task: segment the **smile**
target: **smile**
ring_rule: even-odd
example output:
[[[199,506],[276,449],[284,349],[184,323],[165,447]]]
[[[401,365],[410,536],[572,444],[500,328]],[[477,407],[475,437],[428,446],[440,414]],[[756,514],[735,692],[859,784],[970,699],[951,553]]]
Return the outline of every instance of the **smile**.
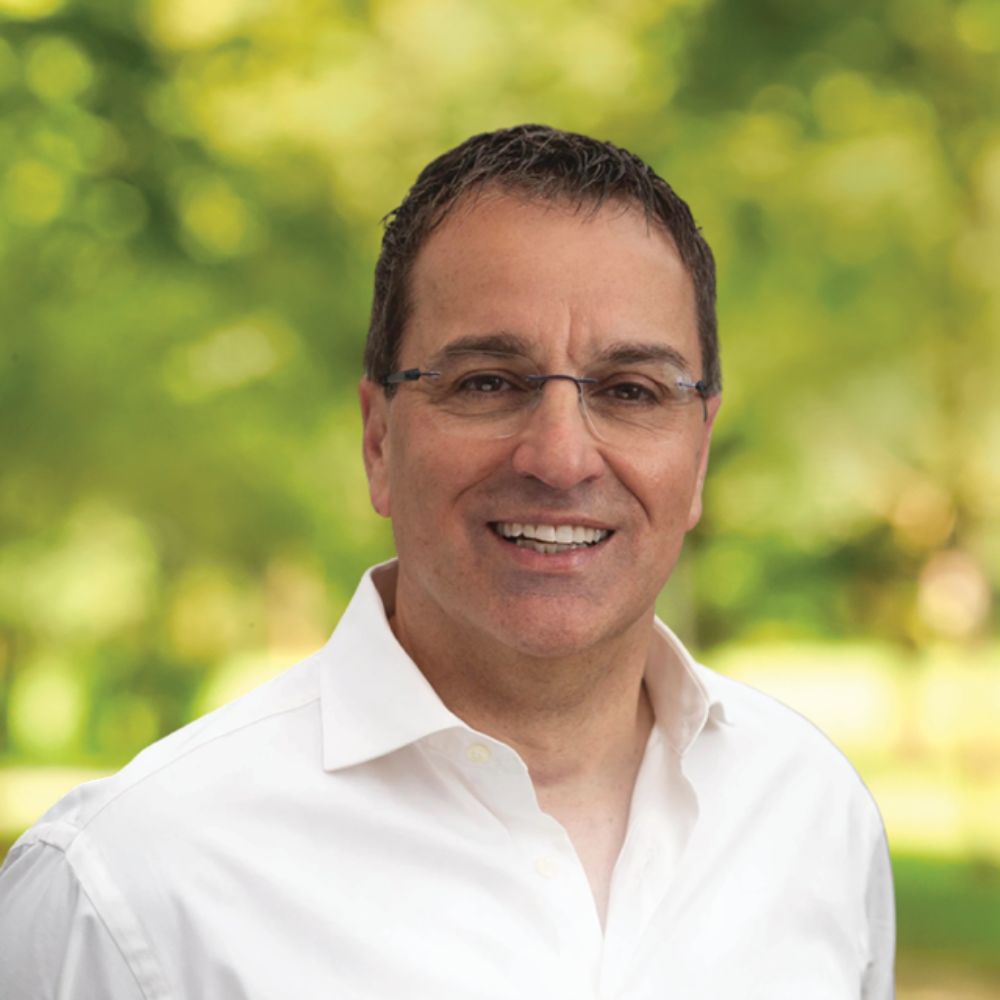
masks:
[[[493,522],[490,527],[500,536],[519,547],[528,548],[543,554],[555,554],[598,545],[613,533],[609,530],[577,525],[568,525],[530,524],[514,522]]]

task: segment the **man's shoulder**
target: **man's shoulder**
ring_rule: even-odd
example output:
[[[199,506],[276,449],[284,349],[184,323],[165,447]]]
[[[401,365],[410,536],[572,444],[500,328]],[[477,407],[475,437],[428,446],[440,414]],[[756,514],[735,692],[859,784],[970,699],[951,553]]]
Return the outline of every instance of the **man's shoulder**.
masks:
[[[713,703],[720,704],[728,721],[754,731],[764,730],[792,741],[828,748],[836,749],[827,736],[804,715],[762,689],[711,668],[699,662],[693,664],[698,677],[707,690]]]
[[[694,668],[713,701],[721,706],[725,722],[724,727],[733,756],[746,768],[781,775],[789,786],[801,777],[830,794],[856,800],[877,814],[877,809],[869,791],[852,763],[832,739],[807,717],[761,689],[696,663]]]
[[[66,851],[81,833],[100,827],[105,816],[112,813],[114,826],[120,830],[124,821],[138,828],[155,823],[171,811],[197,812],[200,803],[219,800],[239,788],[240,776],[244,780],[264,763],[298,755],[303,743],[311,749],[319,745],[319,665],[321,653],[316,653],[242,696],[197,719],[145,748],[116,774],[79,785],[50,808],[16,843],[10,854],[38,841]]]

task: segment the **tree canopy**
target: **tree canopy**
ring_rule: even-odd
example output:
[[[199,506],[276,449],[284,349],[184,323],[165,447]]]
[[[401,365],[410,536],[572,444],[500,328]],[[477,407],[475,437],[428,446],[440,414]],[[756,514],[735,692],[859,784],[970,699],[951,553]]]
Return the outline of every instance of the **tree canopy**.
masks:
[[[877,7],[854,0],[612,0],[583,6],[564,0],[389,0],[373,3],[302,0],[0,0],[0,538],[0,753],[23,759],[119,759],[197,712],[222,664],[248,672],[267,655],[286,662],[323,641],[363,567],[392,553],[390,531],[367,507],[355,396],[382,216],[398,203],[423,163],[473,132],[535,120],[607,138],[644,156],[689,202],[719,260],[725,404],[717,426],[705,519],[661,604],[701,648],[768,637],[871,638],[910,650],[985,641],[1000,577],[999,261],[1000,257],[1000,7],[988,0],[896,0]]]

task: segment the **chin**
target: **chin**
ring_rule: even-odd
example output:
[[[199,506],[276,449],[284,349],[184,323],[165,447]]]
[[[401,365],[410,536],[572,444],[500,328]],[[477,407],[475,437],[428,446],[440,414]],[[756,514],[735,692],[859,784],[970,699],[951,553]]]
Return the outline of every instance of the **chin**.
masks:
[[[495,617],[489,630],[499,642],[525,656],[541,659],[556,659],[576,656],[622,634],[633,622],[616,623],[604,614],[596,614],[592,606],[567,609],[564,602],[546,602],[535,599],[527,609],[524,602],[512,602],[504,612]]]

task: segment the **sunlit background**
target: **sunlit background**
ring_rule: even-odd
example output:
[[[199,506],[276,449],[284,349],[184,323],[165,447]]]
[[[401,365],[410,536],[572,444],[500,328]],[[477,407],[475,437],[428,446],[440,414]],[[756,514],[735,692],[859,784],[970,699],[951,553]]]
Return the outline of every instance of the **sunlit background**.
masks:
[[[850,756],[881,804],[893,849],[898,891],[900,996],[906,1000],[1000,998],[1000,646],[995,628],[1000,556],[1000,5],[993,0],[465,0],[0,0],[0,852],[70,785],[118,767],[142,746],[290,664],[325,641],[364,567],[391,554],[390,534],[366,503],[355,394],[381,216],[398,202],[424,162],[474,131],[538,120],[612,139],[644,156],[689,200],[719,258],[725,390],[703,523],[661,601],[661,611],[711,666],[760,685],[818,722]]]

